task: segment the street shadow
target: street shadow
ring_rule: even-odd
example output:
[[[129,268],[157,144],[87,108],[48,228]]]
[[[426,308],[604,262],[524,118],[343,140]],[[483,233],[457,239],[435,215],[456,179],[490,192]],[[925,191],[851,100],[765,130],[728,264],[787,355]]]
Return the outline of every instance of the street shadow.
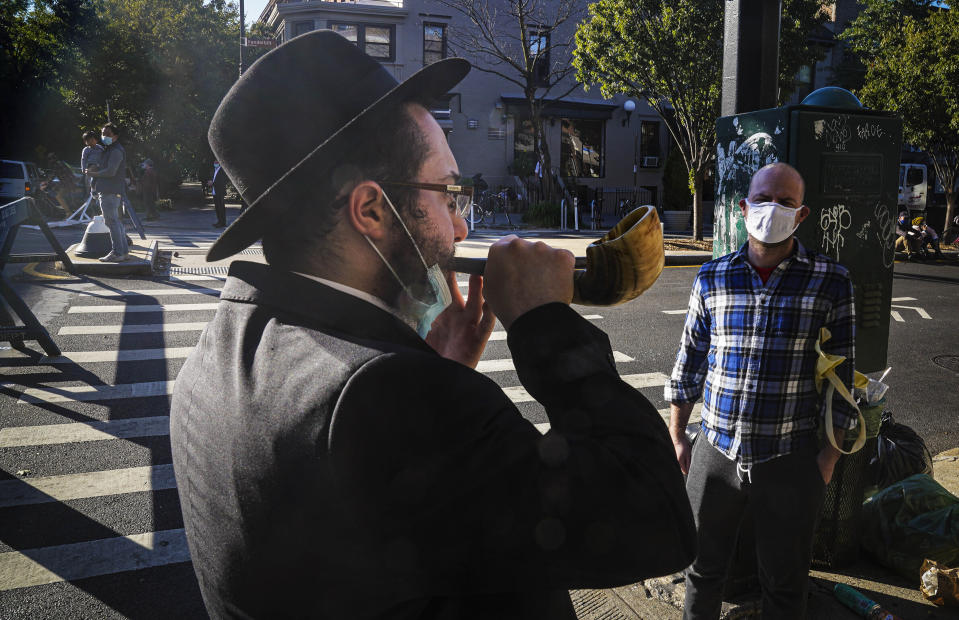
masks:
[[[28,478],[19,478],[6,474],[0,483],[0,541],[60,578],[52,580],[69,583],[125,617],[138,618],[207,617],[184,537],[178,493],[172,480],[172,461],[168,427],[163,435],[121,438],[148,451],[146,464],[139,455],[137,467],[150,466],[148,491],[61,501],[37,490]],[[176,374],[165,359],[115,362],[112,383],[77,362],[63,360],[51,366],[39,353],[12,362],[18,368],[40,364],[35,371],[5,377],[0,393],[18,400],[12,407],[33,406],[77,422],[111,422],[149,416],[169,416],[170,400],[168,392],[147,397],[113,398],[105,391],[119,385],[170,382]],[[162,325],[167,321],[162,311],[137,312],[129,310],[138,305],[163,305],[164,295],[122,295],[124,289],[93,280],[100,289],[82,291],[82,296],[121,301],[125,306],[119,321],[120,329],[115,350],[166,348],[166,332],[126,333],[122,328],[147,322]],[[101,575],[87,563],[75,561],[87,547],[120,559]],[[96,407],[103,414],[94,416],[76,410],[75,392],[48,384],[69,381],[93,388],[93,393],[84,394],[79,408]],[[145,546],[139,538],[129,538],[129,515],[138,515],[134,523],[154,544]],[[65,400],[61,403],[23,397],[30,388]],[[165,281],[167,288],[204,289],[208,287]],[[71,597],[69,591],[56,590],[56,596]],[[62,446],[63,453],[72,452],[73,443]],[[218,296],[218,292],[203,291],[203,295]],[[58,545],[69,545],[73,551],[67,551]],[[147,523],[139,515],[150,515]]]

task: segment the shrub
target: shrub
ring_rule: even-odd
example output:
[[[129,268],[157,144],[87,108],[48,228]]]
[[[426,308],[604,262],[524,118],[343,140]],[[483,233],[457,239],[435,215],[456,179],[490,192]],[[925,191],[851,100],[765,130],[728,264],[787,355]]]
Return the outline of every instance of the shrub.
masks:
[[[523,221],[528,224],[539,227],[558,227],[560,222],[560,205],[556,203],[546,202],[540,202],[531,205],[523,216]],[[571,219],[571,213],[567,215]]]

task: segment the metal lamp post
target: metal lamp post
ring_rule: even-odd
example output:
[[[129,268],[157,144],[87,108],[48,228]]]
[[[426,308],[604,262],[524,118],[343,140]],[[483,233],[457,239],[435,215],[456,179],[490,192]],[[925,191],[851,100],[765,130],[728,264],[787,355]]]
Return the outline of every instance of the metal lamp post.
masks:
[[[633,171],[633,200],[636,201],[637,185],[638,154],[637,133],[633,131],[634,145],[632,173]],[[630,123],[631,114],[636,110],[636,103],[632,99],[628,99],[623,103],[623,108],[626,114],[626,117],[623,122],[623,126],[628,127]]]

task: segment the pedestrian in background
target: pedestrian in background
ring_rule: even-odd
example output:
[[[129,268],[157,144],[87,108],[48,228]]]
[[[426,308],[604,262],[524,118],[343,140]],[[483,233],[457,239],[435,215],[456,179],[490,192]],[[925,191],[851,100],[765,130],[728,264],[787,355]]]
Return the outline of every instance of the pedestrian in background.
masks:
[[[217,219],[213,226],[215,228],[222,228],[226,226],[226,219],[225,198],[227,175],[223,172],[219,162],[215,160],[213,177],[208,183],[212,190],[214,201],[215,211]]]
[[[681,469],[688,473],[687,490],[696,521],[698,553],[687,572],[684,619],[719,619],[722,594],[739,527],[747,510],[754,519],[763,618],[782,620],[804,618],[813,535],[825,490],[841,452],[831,446],[819,448],[818,431],[824,423],[823,408],[815,386],[816,344],[823,326],[832,333],[821,350],[847,358],[836,371],[845,385],[852,386],[855,336],[852,284],[847,270],[830,258],[805,248],[792,234],[810,212],[803,204],[804,184],[798,172],[786,163],[775,163],[758,170],[751,182],[748,198],[740,202],[749,240],[736,252],[704,264],[695,280],[677,359],[664,393],[671,410],[669,429]],[[837,392],[833,406],[835,442],[841,446],[846,430],[856,425],[857,413]],[[694,403],[703,395],[700,430],[692,447],[685,432]]]
[[[82,137],[84,144],[81,154],[81,170],[84,174],[84,180],[88,195],[87,201],[92,202],[96,200],[93,190],[93,177],[86,173],[87,170],[97,170],[101,163],[101,158],[104,151],[103,147],[99,142],[97,133],[93,131],[85,131]]]
[[[94,179],[94,190],[98,195],[101,211],[110,234],[112,248],[110,253],[98,260],[102,262],[121,262],[129,259],[127,240],[119,210],[125,191],[126,158],[124,149],[120,142],[120,131],[113,123],[108,123],[102,127],[101,139],[105,147],[102,157],[101,168],[84,170]]]
[[[935,258],[942,258],[942,254],[940,246],[939,235],[932,227],[928,225],[923,217],[920,216],[913,219],[913,228],[919,232],[920,236],[918,244],[918,249],[925,257],[929,258],[929,252],[926,248],[931,246],[935,253]]]
[[[896,230],[897,238],[894,245],[895,251],[902,251],[906,254],[907,260],[914,260],[919,258],[919,242],[921,237],[920,233],[912,228],[909,221],[907,212],[903,211],[898,215]]]

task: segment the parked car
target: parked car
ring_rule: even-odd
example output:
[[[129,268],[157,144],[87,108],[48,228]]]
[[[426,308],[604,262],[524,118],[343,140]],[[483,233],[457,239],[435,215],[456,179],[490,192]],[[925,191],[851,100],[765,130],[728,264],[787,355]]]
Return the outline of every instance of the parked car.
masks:
[[[37,167],[33,162],[10,159],[0,159],[0,204],[7,203],[33,194],[39,190],[39,185],[42,179],[41,175]]]

